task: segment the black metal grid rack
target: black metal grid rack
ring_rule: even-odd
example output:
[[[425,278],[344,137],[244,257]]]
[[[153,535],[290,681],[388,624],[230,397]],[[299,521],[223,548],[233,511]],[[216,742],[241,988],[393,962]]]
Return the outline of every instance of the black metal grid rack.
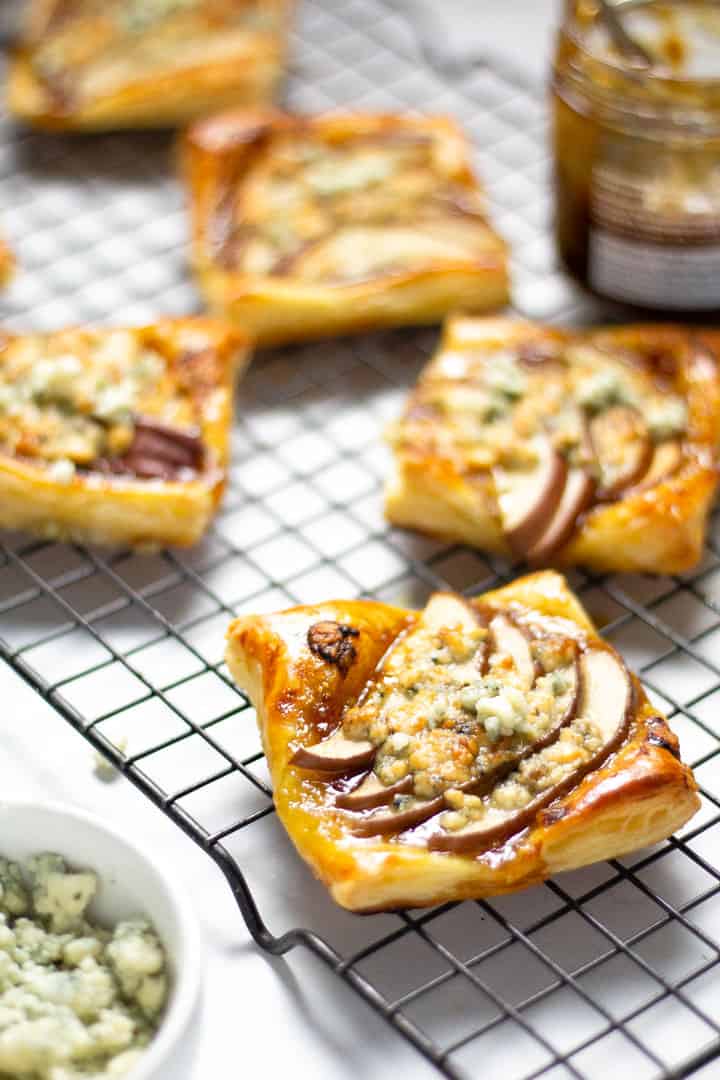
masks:
[[[641,854],[574,873],[512,897],[361,920],[338,911],[288,848],[278,824],[251,711],[222,666],[223,632],[232,615],[337,595],[368,595],[418,606],[432,589],[452,587],[473,595],[508,578],[508,566],[466,550],[387,529],[380,512],[380,490],[387,461],[378,436],[434,345],[434,331],[383,334],[273,353],[257,359],[239,391],[231,489],[210,537],[195,550],[146,556],[106,552],[5,534],[0,545],[0,653],[50,704],[213,858],[225,875],[256,943],[276,955],[303,944],[317,955],[448,1076],[525,1077],[685,1076],[720,1055],[720,721],[720,551],[714,531],[701,567],[679,578],[596,577],[574,572],[570,582],[673,722],[702,789],[703,808],[680,835]],[[163,138],[121,135],[74,141],[19,133],[5,121],[0,129],[0,187],[7,231],[17,238],[24,272],[5,299],[10,326],[51,326],[74,320],[139,321],[167,311],[188,311],[197,302],[183,271],[184,215]],[[427,65],[404,18],[381,0],[304,0],[297,35],[290,100],[301,109],[348,103],[367,108],[418,107],[457,114],[476,141],[497,224],[513,245],[516,307],[528,316],[571,322],[607,316],[576,293],[555,267],[548,232],[546,122],[540,94],[513,75],[479,65],[441,74]],[[267,845],[280,851],[269,878]]]

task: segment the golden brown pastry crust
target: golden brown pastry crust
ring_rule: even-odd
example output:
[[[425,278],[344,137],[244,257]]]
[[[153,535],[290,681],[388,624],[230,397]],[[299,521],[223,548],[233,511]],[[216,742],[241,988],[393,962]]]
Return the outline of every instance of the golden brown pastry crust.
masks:
[[[211,8],[223,8],[222,0],[197,0],[142,28],[142,37],[153,37],[153,61],[169,25],[168,51],[174,58],[167,66],[138,64],[138,38],[103,26],[103,47],[94,50],[91,38],[85,48],[84,40],[97,31],[98,5],[83,15],[83,0],[31,0],[25,38],[11,56],[7,89],[8,106],[14,115],[45,130],[92,131],[126,128],[173,127],[229,106],[263,104],[272,100],[281,81],[294,0],[254,0],[246,5],[250,14],[267,20],[267,25],[230,26],[212,42],[202,34],[211,32],[212,20]],[[45,56],[52,53],[60,33],[66,33],[71,18],[73,37],[67,59],[60,61],[53,76],[57,90],[37,71]],[[173,34],[187,50],[191,41],[198,54],[189,53],[183,63],[177,63],[177,43]],[[116,70],[126,64],[126,76],[118,79]],[[233,16],[239,5],[226,5]],[[111,79],[104,71],[111,67],[115,73]],[[82,63],[73,60],[73,56],[86,56]]]
[[[468,142],[453,120],[440,117],[332,113],[311,118],[290,116],[275,110],[236,110],[193,125],[183,142],[182,157],[192,216],[192,259],[203,292],[212,310],[247,326],[258,344],[279,344],[384,327],[436,323],[452,308],[484,312],[504,306],[509,298],[506,246],[487,224],[482,211],[482,192],[472,171]],[[473,210],[455,212],[455,229],[476,230],[482,249],[460,255],[429,258],[413,269],[378,270],[361,280],[335,283],[305,278],[296,272],[252,273],[229,266],[223,252],[233,220],[235,193],[243,194],[259,161],[266,167],[278,146],[309,138],[320,147],[341,147],[359,141],[375,147],[425,139],[433,141],[437,183],[452,185]]]
[[[182,387],[182,410],[199,434],[205,461],[195,476],[170,480],[140,478],[129,474],[111,475],[92,469],[75,471],[69,476],[58,479],[41,453],[34,456],[0,451],[0,527],[31,531],[51,539],[70,539],[82,542],[149,548],[165,545],[190,545],[197,541],[206,529],[225,488],[234,381],[249,357],[245,337],[237,330],[206,318],[169,319],[128,332],[139,342],[162,353],[167,363],[167,376],[175,387]],[[62,332],[63,349],[71,350],[73,338],[100,340],[111,331],[78,329]],[[166,398],[159,390],[146,414],[163,420]],[[0,350],[0,371],[7,346],[24,340],[21,336],[4,334]]]
[[[6,242],[0,237],[0,286],[6,286],[14,274],[16,262],[14,254]]]
[[[312,746],[334,730],[343,705],[355,700],[393,640],[415,622],[416,613],[368,601],[336,601],[310,607],[299,607],[280,614],[237,619],[229,628],[227,658],[232,675],[253,700],[271,773],[277,811],[297,849],[339,904],[360,913],[410,906],[424,906],[509,892],[540,882],[552,874],[618,855],[662,840],[689,819],[700,806],[692,773],[679,761],[676,738],[649,703],[635,678],[636,714],[623,745],[567,795],[539,813],[528,829],[485,853],[456,855],[379,837],[361,837],[352,831],[348,816],[332,804],[327,779],[290,763],[297,746]],[[561,576],[549,571],[528,576],[480,598],[482,603],[501,611],[513,603],[545,616],[557,616],[572,621],[594,646],[601,645],[589,619]],[[353,640],[356,657],[346,674],[310,650],[306,639],[310,625],[325,619],[352,626],[360,632]]]
[[[641,348],[645,352],[667,353],[677,359],[672,382],[674,392],[686,402],[688,418],[681,467],[655,484],[630,486],[615,499],[597,504],[581,516],[573,534],[550,558],[552,565],[583,565],[599,571],[678,573],[694,567],[701,556],[706,520],[717,485],[716,450],[720,428],[720,382],[717,359],[720,354],[720,332],[709,330],[692,330],[682,326],[636,325],[572,333],[536,324],[502,318],[475,319],[458,316],[447,320],[440,349],[424,373],[405,413],[407,418],[428,380],[436,379],[446,356],[464,349],[509,348],[525,345],[542,349],[555,343],[585,345],[612,350]],[[495,487],[488,471],[469,469],[459,455],[439,453],[432,437],[416,440],[402,419],[395,434],[395,469],[386,489],[386,516],[393,523],[506,556],[512,553],[501,524]]]

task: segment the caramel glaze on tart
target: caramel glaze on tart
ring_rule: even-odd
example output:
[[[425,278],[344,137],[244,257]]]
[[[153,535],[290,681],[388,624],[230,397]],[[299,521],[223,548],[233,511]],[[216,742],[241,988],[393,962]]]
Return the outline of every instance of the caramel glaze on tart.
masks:
[[[718,334],[675,327],[630,327],[574,333],[507,320],[458,318],[448,322],[442,347],[422,375],[401,420],[390,432],[398,467],[387,493],[387,513],[393,523],[431,529],[429,505],[436,500],[437,533],[542,565],[551,562],[584,562],[599,569],[633,569],[665,572],[685,568],[697,561],[703,526],[716,481],[715,458],[720,420],[720,379],[717,354]],[[652,537],[642,550],[643,526]]]
[[[519,609],[495,612],[451,594],[436,594],[413,626],[399,636],[357,701],[344,710],[339,728],[318,744],[299,748],[292,759],[297,766],[327,775],[335,805],[348,814],[352,829],[358,836],[395,836],[401,841],[427,843],[432,850],[461,852],[487,849],[520,831],[550,803],[569,791],[589,772],[599,767],[627,736],[633,718],[634,692],[632,681],[620,657],[606,645],[587,643],[571,624],[535,617]],[[321,624],[326,635],[328,623],[311,625],[307,636],[311,642]]]
[[[254,703],[272,780],[277,813],[297,849],[342,906],[364,912],[494,895],[537,883],[552,874],[622,854],[662,840],[687,821],[700,805],[692,775],[679,759],[677,740],[615,651],[600,638],[561,575],[544,570],[470,601],[452,594],[435,594],[421,613],[370,601],[332,601],[272,614],[241,616],[229,627],[227,661],[232,675]],[[352,654],[340,647],[351,640]]]
[[[249,355],[244,334],[210,318],[165,319],[150,326],[131,329],[74,328],[48,334],[4,335],[0,341],[0,527],[30,531],[51,539],[142,547],[194,543],[206,528],[222,496],[228,462],[233,386]]]
[[[0,352],[0,454],[49,468],[58,478],[96,473],[140,479],[172,481],[189,480],[202,472],[208,462],[198,423],[198,375],[207,358],[202,351],[173,356],[164,342],[149,329],[141,332],[128,330],[101,331],[71,330],[45,337],[37,335],[5,339]]]

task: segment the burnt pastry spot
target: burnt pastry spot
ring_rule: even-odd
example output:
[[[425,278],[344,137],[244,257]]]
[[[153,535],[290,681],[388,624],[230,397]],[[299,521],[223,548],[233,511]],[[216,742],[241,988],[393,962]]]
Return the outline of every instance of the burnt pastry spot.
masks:
[[[351,626],[328,620],[323,620],[314,624],[309,628],[307,636],[308,646],[314,654],[327,662],[334,664],[344,677],[347,673],[358,655],[352,639],[359,637],[359,631]]]
[[[567,809],[561,806],[556,807],[551,807],[541,813],[541,823],[545,826],[550,826],[564,819],[568,813]]]
[[[655,717],[649,721],[649,733],[647,739],[648,744],[665,750],[678,760],[680,760],[680,754],[679,743],[676,737],[666,727],[660,718]]]

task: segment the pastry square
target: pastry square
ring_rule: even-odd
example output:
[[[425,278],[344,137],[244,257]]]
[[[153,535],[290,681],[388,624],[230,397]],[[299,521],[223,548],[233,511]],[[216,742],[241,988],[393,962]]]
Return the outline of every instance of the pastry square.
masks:
[[[193,263],[210,309],[245,326],[259,344],[280,344],[377,328],[438,322],[451,308],[487,312],[508,302],[507,248],[487,223],[483,193],[472,171],[469,143],[453,120],[437,117],[335,113],[311,117],[293,116],[270,110],[236,110],[195,124],[182,145],[192,219]]]
[[[240,331],[204,318],[165,320],[139,329],[68,329],[56,333],[19,336],[4,333],[0,339],[0,527],[27,530],[48,538],[152,548],[161,545],[189,545],[201,538],[225,489],[234,378],[247,359],[245,340]]]
[[[271,615],[240,617],[229,628],[227,658],[231,673],[255,705],[272,778],[277,811],[296,848],[341,906],[364,913],[514,892],[555,874],[656,843],[684,824],[701,805],[692,773],[680,760],[677,740],[615,651],[597,635],[586,613],[558,573],[544,570],[471,601],[450,593],[435,593],[421,613],[368,601],[337,601]]]
[[[7,94],[10,111],[16,116],[47,130],[77,131],[176,126],[230,105],[258,105],[271,101],[281,79],[294,0],[149,0],[29,0],[24,33],[11,58]]]
[[[708,512],[717,486],[716,455],[720,425],[719,333],[672,326],[637,325],[575,333],[508,319],[454,318],[447,321],[440,349],[420,377],[399,423],[390,432],[396,466],[386,489],[386,515],[392,523],[538,565],[583,565],[597,571],[631,571],[670,574],[689,570],[700,560]]]

